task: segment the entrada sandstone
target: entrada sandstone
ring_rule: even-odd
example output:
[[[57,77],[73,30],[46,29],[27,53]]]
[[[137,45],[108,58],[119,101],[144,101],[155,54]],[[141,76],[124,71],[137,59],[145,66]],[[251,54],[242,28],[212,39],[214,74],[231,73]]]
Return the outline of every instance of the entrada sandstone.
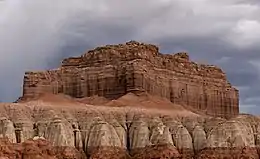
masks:
[[[212,116],[229,118],[239,114],[239,105],[238,90],[231,86],[231,84],[227,81],[225,73],[220,69],[211,65],[196,64],[195,62],[190,61],[187,53],[167,54],[160,54],[157,46],[130,41],[125,44],[113,45],[109,45],[91,50],[79,57],[69,58],[62,61],[62,66],[56,70],[52,70],[40,72],[27,72],[24,78],[23,97],[31,99],[38,96],[42,93],[51,93],[55,94],[62,93],[69,95],[76,98],[88,97],[94,95],[103,96],[109,99],[116,99],[130,92],[137,91],[145,91],[152,95],[157,95],[169,99],[171,102],[189,107],[203,112]]]
[[[91,50],[79,57],[64,59],[60,68],[41,72],[26,72],[24,79],[23,96],[14,103],[0,103],[0,158],[29,159],[33,158],[42,159],[88,159],[184,159],[243,158],[258,159],[260,150],[260,121],[259,117],[239,113],[238,91],[227,81],[225,73],[215,66],[199,64],[191,61],[187,53],[161,54],[155,45],[139,43],[132,40],[125,44],[109,45]]]

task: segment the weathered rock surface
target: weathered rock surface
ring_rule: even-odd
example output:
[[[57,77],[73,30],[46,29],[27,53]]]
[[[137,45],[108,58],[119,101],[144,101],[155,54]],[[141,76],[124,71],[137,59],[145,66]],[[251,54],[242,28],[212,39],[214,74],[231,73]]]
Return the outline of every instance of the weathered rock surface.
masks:
[[[49,142],[44,139],[40,139],[34,140],[31,139],[26,141],[22,143],[12,143],[7,139],[9,138],[0,138],[0,159],[87,159],[86,155],[75,148],[71,147],[53,146]]]
[[[53,100],[39,100],[21,103],[5,104],[0,104],[0,134],[1,138],[8,138],[8,144],[5,143],[0,145],[0,157],[10,157],[15,155],[22,156],[40,156],[37,158],[56,158],[71,158],[78,159],[86,157],[93,159],[147,159],[185,158],[189,159],[194,158],[235,158],[259,158],[260,134],[260,119],[256,117],[248,115],[240,115],[231,119],[217,118],[195,114],[184,109],[177,109],[173,112],[166,109],[147,108],[135,108],[130,106],[118,107],[96,106],[80,103],[73,100],[70,102],[60,102]],[[49,142],[49,146],[41,148],[38,142],[46,141],[42,138]],[[7,146],[12,142],[23,146]]]
[[[124,95],[129,92],[140,90],[146,91],[150,94],[164,97],[176,104],[182,105],[194,110],[198,110],[212,116],[218,116],[228,118],[235,116],[239,113],[238,91],[227,81],[225,73],[220,69],[214,66],[198,64],[189,60],[187,53],[167,54],[161,54],[156,46],[148,44],[139,43],[134,41],[131,41],[125,44],[113,45],[108,45],[103,47],[99,47],[89,51],[80,57],[69,58],[62,61],[62,66],[56,70],[52,70],[40,72],[26,72],[24,79],[23,99],[29,99],[37,97],[42,93],[51,93],[55,94],[62,93],[78,98],[94,96],[94,95],[103,96],[109,99],[116,99]]]

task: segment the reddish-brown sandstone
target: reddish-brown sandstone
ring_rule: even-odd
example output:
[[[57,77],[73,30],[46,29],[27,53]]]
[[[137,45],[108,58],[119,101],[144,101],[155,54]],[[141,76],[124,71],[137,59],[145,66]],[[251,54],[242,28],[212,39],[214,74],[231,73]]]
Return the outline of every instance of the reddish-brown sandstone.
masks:
[[[158,47],[154,45],[139,43],[134,41],[130,41],[125,44],[113,45],[109,45],[91,50],[79,57],[70,58],[63,60],[60,69],[38,72],[26,72],[24,79],[23,95],[22,99],[29,99],[37,97],[42,93],[51,93],[55,94],[62,93],[78,98],[97,96],[102,96],[111,99],[116,99],[130,92],[137,91],[145,91],[151,94],[167,98],[173,103],[185,106],[212,116],[218,116],[228,118],[235,116],[239,113],[238,90],[231,86],[231,84],[227,81],[225,73],[221,69],[211,65],[198,64],[189,60],[187,53],[167,54],[160,53]]]
[[[22,143],[12,143],[6,138],[0,138],[0,159],[87,159],[86,155],[75,148],[73,147],[60,147],[56,146],[56,147],[52,146],[51,143],[43,139],[33,140],[31,139],[26,141]]]

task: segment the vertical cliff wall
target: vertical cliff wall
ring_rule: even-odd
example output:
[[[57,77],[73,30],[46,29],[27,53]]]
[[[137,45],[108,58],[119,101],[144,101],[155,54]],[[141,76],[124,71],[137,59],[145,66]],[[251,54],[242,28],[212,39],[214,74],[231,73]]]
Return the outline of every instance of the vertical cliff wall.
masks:
[[[23,96],[25,99],[38,97],[41,93],[63,93],[78,98],[97,95],[106,97],[110,99],[114,99],[132,91],[146,91],[151,94],[168,98],[171,102],[183,105],[192,109],[201,111],[208,115],[217,116],[228,118],[235,116],[239,113],[239,97],[238,90],[231,86],[231,84],[227,81],[225,73],[220,69],[211,65],[204,65],[191,62],[187,53],[167,54],[160,54],[158,46],[131,41],[125,44],[113,45],[109,45],[91,50],[79,57],[69,58],[62,61],[61,67],[56,70],[52,70],[40,72],[26,72],[24,79]]]

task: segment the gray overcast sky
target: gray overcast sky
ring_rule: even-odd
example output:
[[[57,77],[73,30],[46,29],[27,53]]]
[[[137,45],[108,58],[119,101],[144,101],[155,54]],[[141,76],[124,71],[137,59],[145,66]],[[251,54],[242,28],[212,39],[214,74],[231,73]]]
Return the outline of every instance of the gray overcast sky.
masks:
[[[260,0],[141,0],[54,0],[4,0],[0,2],[0,81],[0,100],[5,101],[14,101],[21,93],[22,79],[25,70],[36,70],[57,67],[61,59],[65,57],[80,55],[85,51],[99,45],[115,43],[120,43],[131,40],[136,40],[144,42],[157,44],[161,47],[161,52],[168,53],[180,51],[188,51],[194,60],[218,65],[226,72],[231,83],[240,89],[240,105],[242,111],[256,114],[260,114],[260,61]]]

